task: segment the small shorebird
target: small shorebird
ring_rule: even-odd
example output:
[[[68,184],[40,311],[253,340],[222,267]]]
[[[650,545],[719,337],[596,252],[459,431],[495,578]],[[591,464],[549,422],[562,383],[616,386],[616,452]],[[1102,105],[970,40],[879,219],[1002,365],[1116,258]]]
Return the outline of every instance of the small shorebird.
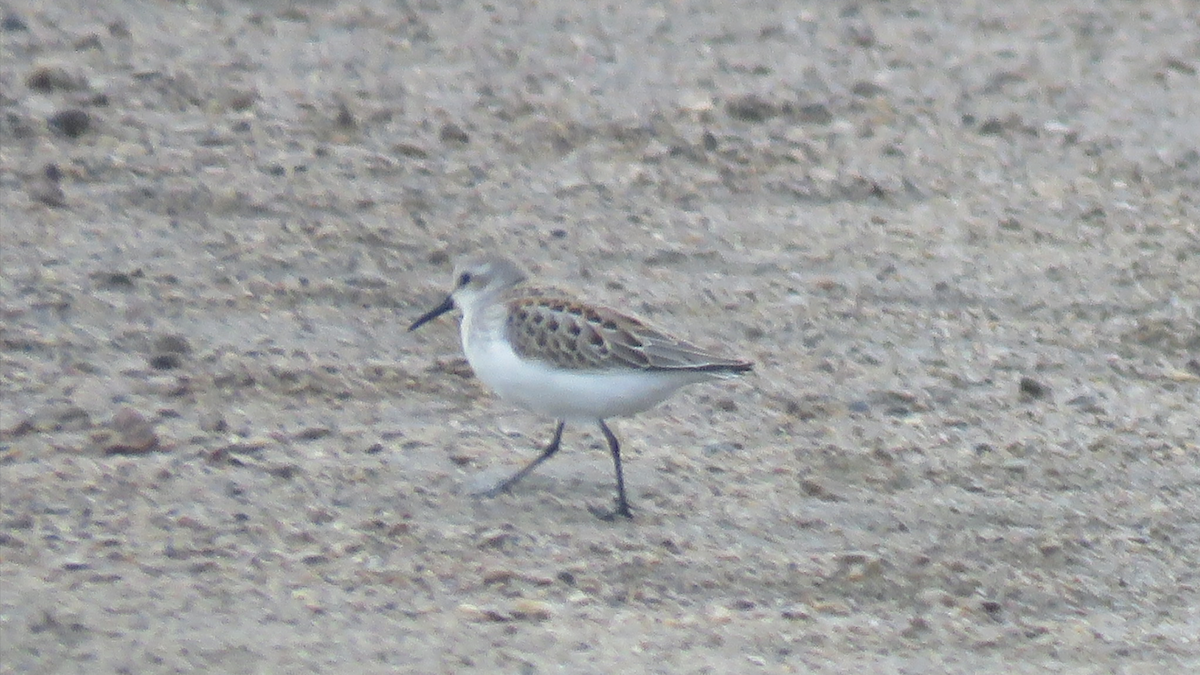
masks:
[[[464,354],[477,377],[503,398],[558,420],[552,439],[539,456],[485,494],[492,496],[508,490],[558,451],[566,422],[596,421],[606,439],[615,465],[617,492],[616,509],[611,512],[592,511],[604,519],[632,515],[626,495],[618,440],[604,420],[611,417],[632,415],[657,405],[685,385],[735,376],[751,370],[752,363],[710,353],[614,309],[583,302],[562,291],[527,284],[528,276],[517,264],[503,257],[487,256],[462,264],[454,271],[454,288],[444,301],[412,323],[410,332],[458,306],[463,312],[460,331]]]

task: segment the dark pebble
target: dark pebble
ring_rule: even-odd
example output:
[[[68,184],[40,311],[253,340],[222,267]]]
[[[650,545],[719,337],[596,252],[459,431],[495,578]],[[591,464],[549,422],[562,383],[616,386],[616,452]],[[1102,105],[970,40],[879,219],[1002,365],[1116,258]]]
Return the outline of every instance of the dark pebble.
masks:
[[[29,31],[28,25],[20,16],[13,12],[6,12],[2,19],[0,19],[0,29],[7,31]]]
[[[465,144],[469,142],[470,138],[468,133],[461,127],[453,123],[447,123],[441,128],[439,136],[442,142],[447,143],[454,143]]]
[[[77,51],[96,50],[103,50],[103,45],[99,36],[95,34],[89,34],[82,37],[75,42],[73,46]]]
[[[352,130],[357,128],[357,121],[349,107],[345,101],[338,101],[337,108],[337,113],[335,119],[335,123],[340,127],[347,130]]]
[[[884,93],[886,91],[883,87],[868,81],[861,81],[852,86],[852,91],[855,95],[866,98],[874,97]]]
[[[724,441],[712,443],[708,445],[703,449],[703,453],[708,456],[735,453],[745,448],[741,443]]]
[[[429,156],[427,151],[415,144],[405,142],[401,142],[394,145],[392,149],[396,154],[407,157],[422,159]]]
[[[33,199],[52,207],[61,207],[66,205],[66,199],[65,194],[61,187],[62,172],[55,163],[46,164],[40,179],[32,181],[30,188],[30,194]]]
[[[301,474],[301,468],[295,464],[284,464],[269,467],[265,470],[268,474],[286,480],[290,480]]]
[[[87,80],[79,75],[70,72],[61,66],[50,65],[35,67],[26,77],[26,85],[31,89],[44,92],[59,90],[69,91],[87,89]]]
[[[69,138],[77,138],[87,132],[91,127],[91,119],[87,112],[79,109],[68,109],[59,112],[49,118],[48,123],[52,130]]]
[[[795,112],[799,120],[804,123],[824,125],[833,122],[833,115],[827,105],[819,104],[808,104],[798,107]]]
[[[190,353],[191,349],[190,345],[185,337],[177,334],[165,334],[158,337],[154,343],[154,349],[157,353],[168,354],[177,354],[184,355]]]
[[[113,290],[123,290],[132,288],[136,280],[144,277],[144,273],[140,268],[131,272],[125,272],[117,271],[96,273],[92,275],[97,281],[97,285],[101,288]]]
[[[1050,393],[1049,387],[1038,381],[1026,376],[1021,378],[1019,384],[1019,392],[1021,397],[1027,399],[1041,399],[1047,397]]]
[[[1001,135],[1004,131],[1004,124],[998,119],[993,117],[985,121],[978,129],[978,133],[982,135]]]
[[[333,430],[327,427],[323,427],[318,426],[304,429],[297,433],[295,437],[300,440],[317,440],[329,436],[333,434]]]
[[[170,370],[178,368],[182,365],[182,358],[177,354],[165,353],[153,356],[149,361],[150,366],[157,370]]]
[[[850,412],[864,414],[870,412],[871,408],[870,403],[860,400],[851,402],[847,407]]]
[[[730,99],[726,103],[727,113],[733,118],[748,122],[762,122],[780,113],[780,108],[762,97],[753,94],[749,94]]]
[[[125,407],[118,411],[109,425],[112,433],[102,442],[101,451],[106,455],[137,455],[161,449],[160,442],[151,422],[133,408]]]

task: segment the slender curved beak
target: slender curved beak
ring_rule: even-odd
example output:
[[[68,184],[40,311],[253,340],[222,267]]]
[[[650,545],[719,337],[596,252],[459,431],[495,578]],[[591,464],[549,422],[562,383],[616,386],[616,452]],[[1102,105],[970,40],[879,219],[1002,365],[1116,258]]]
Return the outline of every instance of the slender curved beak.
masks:
[[[455,307],[452,296],[448,295],[443,302],[420,317],[413,322],[408,329],[410,332],[415,330],[426,323],[451,310]]]

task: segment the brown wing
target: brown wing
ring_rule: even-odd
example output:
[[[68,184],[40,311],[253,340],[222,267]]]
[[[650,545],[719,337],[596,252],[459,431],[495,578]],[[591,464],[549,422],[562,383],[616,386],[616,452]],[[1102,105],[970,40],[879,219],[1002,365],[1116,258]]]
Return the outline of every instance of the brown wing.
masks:
[[[638,319],[605,307],[585,305],[564,295],[523,294],[509,301],[508,336],[516,352],[522,357],[541,360],[559,367],[578,370],[598,370],[629,368],[651,371],[676,370],[733,374],[750,370],[751,363],[722,357],[670,336]]]

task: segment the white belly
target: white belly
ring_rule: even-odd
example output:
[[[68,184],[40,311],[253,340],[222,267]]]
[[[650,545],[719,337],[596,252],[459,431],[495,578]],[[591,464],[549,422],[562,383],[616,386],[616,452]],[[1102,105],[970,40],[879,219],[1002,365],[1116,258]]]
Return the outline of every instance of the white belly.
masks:
[[[465,342],[466,357],[477,377],[501,397],[535,412],[566,421],[589,421],[638,413],[660,403],[682,386],[712,379],[710,374],[693,372],[585,371],[556,369],[542,362],[521,360],[505,341],[473,339]]]

